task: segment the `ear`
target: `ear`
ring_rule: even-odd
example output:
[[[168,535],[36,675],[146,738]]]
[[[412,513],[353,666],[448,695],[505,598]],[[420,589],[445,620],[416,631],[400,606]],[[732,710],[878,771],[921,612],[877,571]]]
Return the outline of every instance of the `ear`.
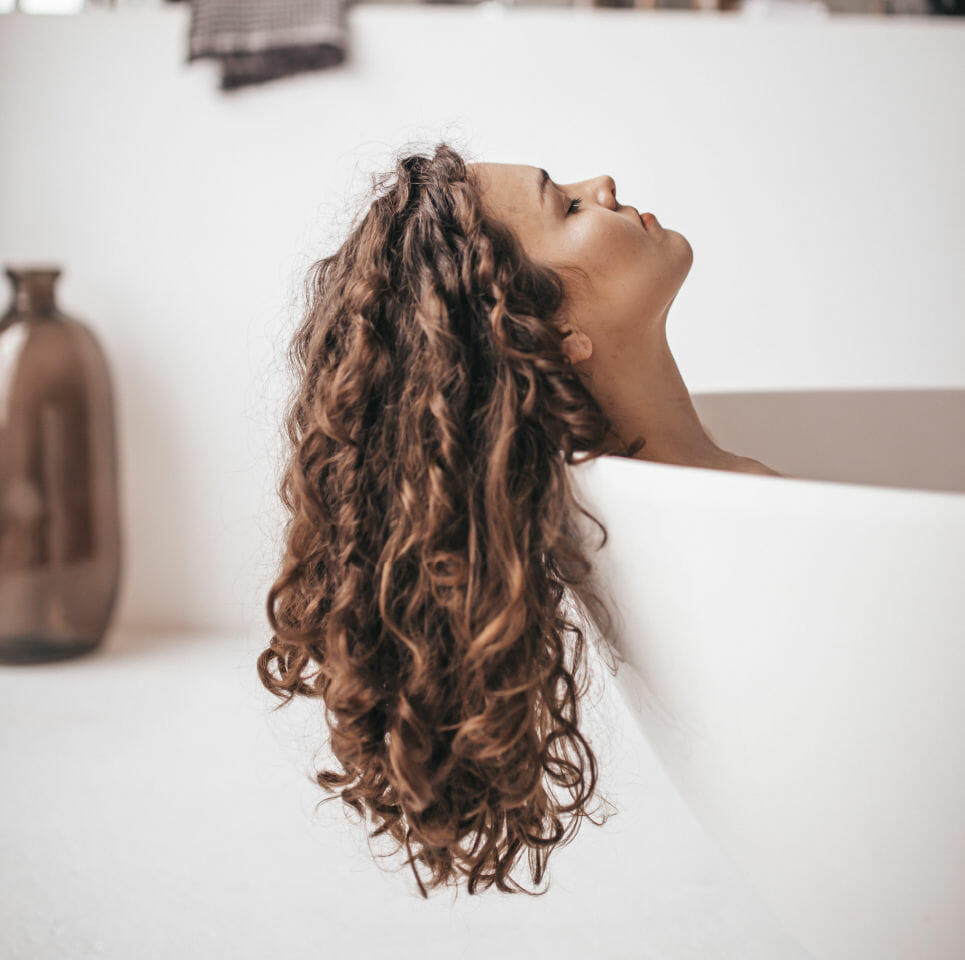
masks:
[[[571,363],[577,363],[587,359],[592,355],[592,343],[589,337],[581,331],[573,329],[565,338],[562,343],[563,349]]]

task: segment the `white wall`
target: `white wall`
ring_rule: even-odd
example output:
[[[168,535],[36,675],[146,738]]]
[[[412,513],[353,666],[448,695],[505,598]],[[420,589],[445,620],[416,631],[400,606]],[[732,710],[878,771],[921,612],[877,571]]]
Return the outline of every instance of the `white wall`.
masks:
[[[691,390],[959,385],[965,384],[965,23],[944,18],[837,16],[818,22],[753,21],[736,15],[663,11],[358,6],[350,9],[351,60],[341,68],[222,94],[214,61],[186,64],[187,4],[156,10],[91,10],[73,17],[0,16],[0,263],[59,262],[59,305],[94,328],[113,367],[118,406],[126,560],[115,626],[194,625],[268,631],[263,613],[282,515],[275,496],[280,405],[287,392],[284,355],[308,265],[333,248],[376,172],[407,142],[423,148],[441,135],[469,151],[469,159],[544,165],[559,183],[610,172],[619,198],[685,234],[695,250],[694,267],[671,312],[668,330],[677,361]]]

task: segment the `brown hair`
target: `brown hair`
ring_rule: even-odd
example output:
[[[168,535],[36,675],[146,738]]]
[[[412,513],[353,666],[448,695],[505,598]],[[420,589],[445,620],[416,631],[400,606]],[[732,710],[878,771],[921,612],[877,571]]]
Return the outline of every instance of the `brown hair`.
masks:
[[[574,510],[604,526],[575,501],[565,467],[602,454],[613,427],[562,350],[567,299],[564,277],[581,272],[575,266],[551,269],[528,258],[512,229],[484,214],[477,181],[458,151],[442,140],[429,155],[402,155],[391,173],[372,180],[377,196],[338,251],[312,265],[306,287],[308,308],[288,350],[298,383],[286,410],[285,429],[292,448],[278,489],[288,512],[281,569],[268,594],[267,609],[273,637],[256,662],[260,681],[285,705],[297,695],[323,700],[332,753],[345,771],[316,771],[316,783],[377,825],[370,837],[388,835],[406,849],[421,895],[428,896],[415,862],[430,870],[430,889],[467,875],[467,887],[529,893],[508,877],[524,847],[537,885],[554,846],[570,842],[586,812],[597,783],[597,761],[579,726],[586,667],[584,630],[565,613],[568,587],[598,625],[607,608],[591,585],[591,568],[572,520]],[[570,790],[571,802],[561,803],[552,785]],[[573,813],[567,830],[559,817]]]

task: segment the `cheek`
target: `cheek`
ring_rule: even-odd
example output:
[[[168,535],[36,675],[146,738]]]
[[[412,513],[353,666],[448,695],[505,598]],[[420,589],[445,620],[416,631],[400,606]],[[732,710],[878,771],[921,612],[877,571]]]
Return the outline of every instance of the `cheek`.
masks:
[[[636,303],[661,296],[662,275],[666,273],[666,265],[659,246],[633,229],[633,225],[626,221],[618,225],[592,222],[588,218],[584,224],[574,225],[568,254],[588,272],[593,280],[594,296],[610,303],[611,307],[619,309],[626,304]]]
[[[621,277],[625,277],[627,272],[639,269],[641,258],[647,255],[642,248],[638,237],[633,236],[631,231],[623,229],[628,224],[622,224],[620,229],[595,221],[576,228],[574,239],[577,247],[579,260],[594,276],[607,283],[619,283]]]

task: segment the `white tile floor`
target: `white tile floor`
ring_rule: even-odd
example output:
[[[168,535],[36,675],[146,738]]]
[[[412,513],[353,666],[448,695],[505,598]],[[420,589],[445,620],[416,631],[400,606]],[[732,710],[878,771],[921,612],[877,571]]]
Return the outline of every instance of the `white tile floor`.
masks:
[[[317,704],[297,703],[271,715],[272,699],[260,685],[253,667],[262,636],[130,634],[109,636],[103,650],[82,659],[41,666],[0,667],[0,823],[0,954],[5,958],[113,958],[125,960],[342,956],[467,960],[587,956],[651,960],[809,960],[727,863],[686,809],[603,674],[597,674],[584,720],[602,768],[601,790],[619,810],[600,828],[586,821],[570,844],[557,850],[549,860],[549,893],[537,898],[487,892],[475,897],[437,893],[424,902],[400,857],[374,864],[362,828],[343,816],[339,800],[313,810],[323,795],[307,776],[317,747],[319,767],[329,758],[312,720]],[[533,885],[523,869],[515,875],[529,889]]]

